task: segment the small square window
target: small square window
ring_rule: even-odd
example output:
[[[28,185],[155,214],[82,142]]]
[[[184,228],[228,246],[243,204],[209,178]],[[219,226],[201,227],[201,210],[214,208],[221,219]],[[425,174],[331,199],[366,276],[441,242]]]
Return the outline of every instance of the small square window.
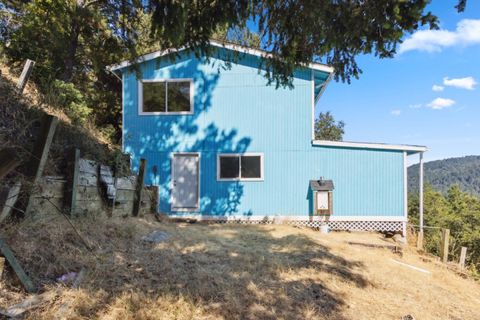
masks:
[[[165,94],[166,88],[166,82],[147,82],[143,84],[143,112],[166,112],[166,98]]]
[[[168,112],[190,112],[190,82],[179,81],[177,82],[168,82],[168,91],[167,95],[168,105]]]
[[[261,156],[241,156],[241,178],[254,178],[259,179],[262,177],[261,174]]]
[[[239,177],[239,172],[240,164],[239,157],[237,156],[221,156],[220,159],[220,178],[225,179],[238,179]]]

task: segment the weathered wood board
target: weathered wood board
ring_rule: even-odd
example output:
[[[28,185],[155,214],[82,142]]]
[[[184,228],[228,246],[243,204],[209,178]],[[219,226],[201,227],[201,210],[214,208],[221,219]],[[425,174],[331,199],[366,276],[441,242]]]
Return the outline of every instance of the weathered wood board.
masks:
[[[24,92],[23,91],[26,85],[33,70],[34,64],[35,66],[35,61],[28,59],[27,59],[25,63],[24,67],[20,76],[17,83],[17,89],[20,94]]]
[[[34,193],[30,198],[29,210],[33,213],[44,214],[59,214],[59,210],[63,209],[64,190],[66,186],[66,180],[61,176],[46,176],[41,178],[36,187]]]
[[[31,280],[27,275],[21,266],[8,245],[1,237],[0,239],[0,251],[14,271],[22,284],[25,288],[27,292],[32,293],[36,291],[36,287]]]
[[[90,173],[96,175],[98,174],[98,165],[95,161],[81,158],[79,160],[79,171],[85,173]]]
[[[20,193],[21,187],[21,183],[17,182],[10,188],[6,196],[5,202],[4,202],[2,210],[0,214],[0,223],[4,221],[10,214],[17,200]]]
[[[135,190],[136,186],[137,177],[135,176],[130,176],[126,177],[121,177],[117,178],[116,184],[116,188],[119,190]]]

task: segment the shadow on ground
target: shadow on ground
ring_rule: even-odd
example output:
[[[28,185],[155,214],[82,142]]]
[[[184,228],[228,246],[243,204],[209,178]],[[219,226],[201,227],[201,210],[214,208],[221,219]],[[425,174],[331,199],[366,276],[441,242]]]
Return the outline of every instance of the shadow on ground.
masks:
[[[62,222],[63,218],[52,216],[7,229],[9,241],[35,282],[48,290],[55,282],[55,278],[67,272],[87,267],[88,273],[79,290],[71,290],[48,308],[32,317],[51,317],[63,312],[68,317],[145,318],[158,319],[181,318],[270,319],[285,319],[328,318],[343,319],[342,310],[348,307],[344,297],[331,283],[363,288],[373,285],[362,274],[364,267],[362,263],[347,260],[331,252],[329,248],[290,227],[263,226],[182,224],[154,222],[152,218],[144,219],[81,219],[74,222],[94,249],[92,254],[87,251],[78,237],[69,226]],[[157,244],[145,242],[140,238],[153,230],[163,230],[171,236],[165,241]],[[70,311],[65,311],[65,302]]]

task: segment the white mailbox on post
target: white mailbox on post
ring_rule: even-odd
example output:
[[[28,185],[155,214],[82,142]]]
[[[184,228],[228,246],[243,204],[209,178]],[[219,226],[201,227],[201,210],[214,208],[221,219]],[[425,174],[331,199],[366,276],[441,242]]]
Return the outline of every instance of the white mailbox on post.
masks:
[[[331,215],[333,212],[333,192],[334,186],[332,180],[325,180],[322,178],[318,180],[310,180],[310,187],[312,191],[313,197],[313,206],[314,210],[313,214],[318,215]]]

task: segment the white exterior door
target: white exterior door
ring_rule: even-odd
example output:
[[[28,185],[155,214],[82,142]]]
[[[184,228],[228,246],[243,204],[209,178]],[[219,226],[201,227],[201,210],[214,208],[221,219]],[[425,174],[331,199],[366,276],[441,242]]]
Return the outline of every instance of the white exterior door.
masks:
[[[177,211],[186,211],[198,209],[199,205],[199,154],[174,154],[172,161],[172,210]]]

